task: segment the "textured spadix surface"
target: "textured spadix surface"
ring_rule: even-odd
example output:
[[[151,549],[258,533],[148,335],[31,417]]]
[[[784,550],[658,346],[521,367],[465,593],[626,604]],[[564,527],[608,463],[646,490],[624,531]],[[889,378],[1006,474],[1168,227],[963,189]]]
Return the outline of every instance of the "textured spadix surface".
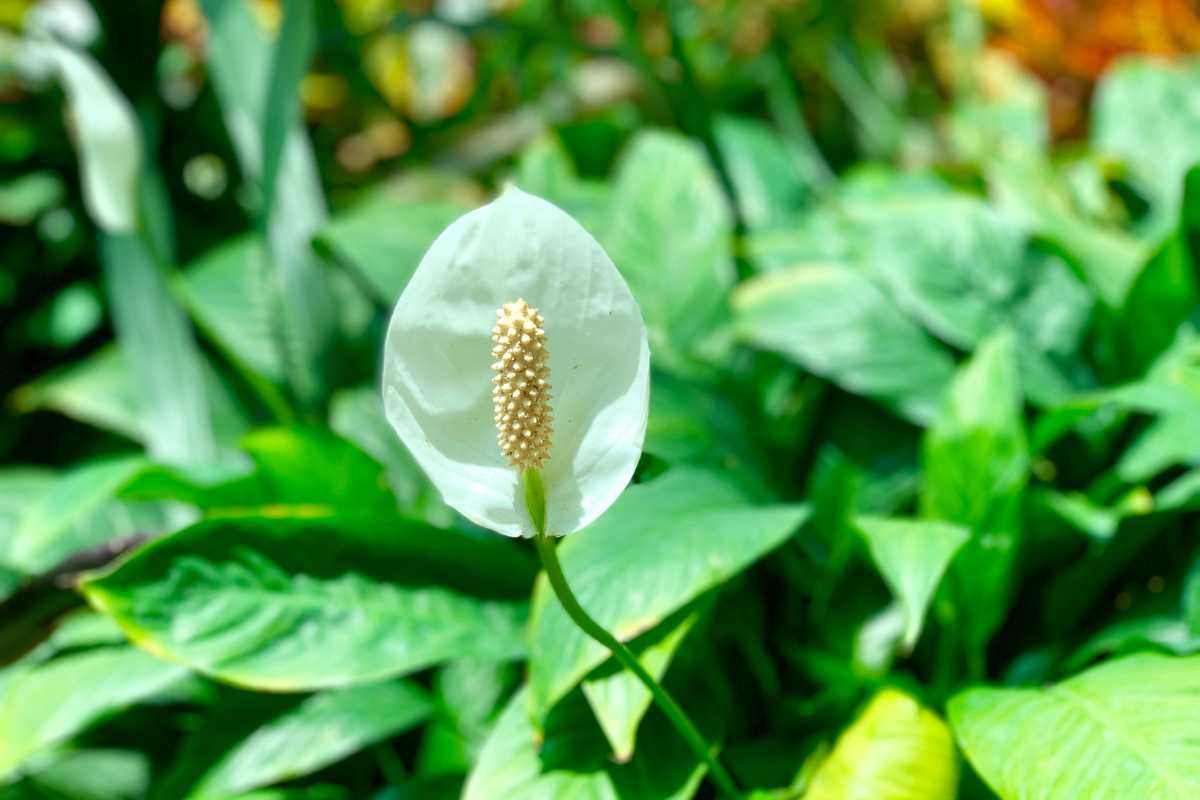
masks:
[[[384,355],[383,392],[389,422],[450,505],[476,523],[509,536],[533,535],[520,493],[519,473],[508,464],[498,445],[492,395],[492,331],[500,305],[521,297],[542,314],[553,385],[550,402],[555,422],[550,454],[541,471],[546,491],[548,532],[559,535],[576,531],[600,515],[628,484],[641,452],[648,412],[649,354],[641,313],[621,275],[597,242],[562,210],[534,196],[509,187],[497,200],[456,220],[432,244],[397,303],[389,327]]]

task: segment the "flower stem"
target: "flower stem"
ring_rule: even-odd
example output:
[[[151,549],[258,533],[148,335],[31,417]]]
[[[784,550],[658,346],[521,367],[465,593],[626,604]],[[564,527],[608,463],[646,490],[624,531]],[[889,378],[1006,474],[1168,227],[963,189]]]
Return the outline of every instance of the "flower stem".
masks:
[[[697,756],[706,764],[711,778],[721,793],[729,800],[742,800],[743,796],[729,773],[720,762],[704,737],[677,702],[649,673],[631,650],[591,617],[581,605],[568,584],[557,556],[555,546],[545,532],[544,496],[539,475],[536,470],[527,470],[524,474],[526,502],[536,529],[534,541],[549,581],[563,609],[582,631],[608,649],[616,659],[645,685],[660,708]]]

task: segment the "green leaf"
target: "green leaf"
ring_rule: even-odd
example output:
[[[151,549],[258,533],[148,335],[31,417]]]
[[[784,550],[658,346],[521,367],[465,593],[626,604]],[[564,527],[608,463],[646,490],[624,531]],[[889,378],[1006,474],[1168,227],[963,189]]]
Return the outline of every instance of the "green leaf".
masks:
[[[434,684],[438,714],[425,728],[418,760],[418,773],[424,775],[466,774],[476,760],[490,730],[491,724],[507,694],[517,669],[514,665],[470,659],[458,659],[449,663],[438,672]]]
[[[545,199],[566,211],[594,236],[602,231],[611,205],[612,188],[609,184],[579,179],[569,154],[557,136],[545,135],[537,139],[523,150],[519,159],[514,180],[523,190]]]
[[[52,471],[36,467],[11,466],[0,469],[0,563],[6,562],[15,539],[14,532],[29,506],[55,485],[56,477]]]
[[[250,369],[271,381],[281,382],[286,378],[284,359],[277,333],[263,245],[256,236],[241,236],[223,243],[188,265],[176,279],[175,286],[199,328],[220,345],[221,349]]]
[[[970,536],[969,531],[957,525],[929,521],[889,519],[874,517],[857,517],[854,522],[866,539],[872,558],[894,595],[903,604],[905,620],[903,646],[910,651],[918,640],[929,604],[951,560]]]
[[[393,430],[386,418],[380,393],[374,386],[364,386],[338,391],[331,400],[329,425],[332,429],[359,447],[385,468],[388,484],[402,510],[425,519],[433,524],[447,526],[453,523],[455,516],[439,495]]]
[[[889,289],[897,304],[916,318],[935,336],[963,350],[973,349],[998,327],[1009,325],[1017,336],[1019,364],[1027,392],[1043,402],[1055,401],[1070,393],[1073,385],[1059,363],[1075,358],[1092,306],[1092,296],[1059,260],[1028,252],[1026,231],[1014,221],[973,196],[949,192],[852,205],[851,215],[855,224],[858,259]]]
[[[615,765],[608,756],[606,743],[577,695],[559,707],[547,722],[544,747],[537,748],[538,735],[527,715],[529,695],[525,689],[516,693],[494,725],[464,789],[463,800],[558,800],[569,797],[578,800],[684,800],[693,796],[704,772],[664,718],[655,712],[647,721],[647,744],[630,763]]]
[[[955,800],[958,788],[958,763],[950,731],[942,720],[907,695],[894,689],[885,689],[876,696],[855,721],[839,738],[830,756],[818,769],[807,792],[803,796],[805,800]]]
[[[790,142],[769,126],[755,119],[722,115],[716,121],[714,128],[716,143],[724,158],[733,184],[742,219],[751,230],[778,226],[788,220],[811,199],[812,189],[808,184],[811,168]]]
[[[925,478],[920,499],[922,516],[959,524],[969,529],[972,535],[952,564],[947,578],[956,593],[958,610],[967,621],[967,639],[980,649],[1003,621],[1010,597],[1010,584],[1021,532],[1021,505],[1029,461],[1023,423],[1023,409],[1013,337],[1002,332],[987,340],[958,372],[941,415],[925,436],[923,451]]]
[[[36,54],[53,62],[72,109],[79,135],[78,142],[85,195],[91,215],[101,229],[99,253],[120,347],[126,354],[137,389],[136,400],[149,451],[158,458],[185,464],[211,460],[216,453],[212,419],[205,390],[202,360],[186,318],[168,289],[160,254],[155,254],[140,223],[138,197],[142,164],[142,135],[131,107],[91,57],[47,40],[30,44]]]
[[[731,249],[732,215],[718,182],[700,146],[673,134],[656,131],[639,133],[622,156],[615,176],[609,217],[599,239],[627,281],[643,312],[652,353],[664,367],[683,368],[703,349],[704,340],[727,318],[726,296],[735,276]]]
[[[89,356],[62,369],[50,372],[19,388],[13,395],[13,403],[19,411],[50,410],[142,443],[148,440],[147,421],[141,414],[138,393],[127,355],[116,346],[106,346]],[[236,441],[248,428],[250,421],[229,388],[207,362],[202,361],[209,404],[213,417],[213,427],[219,441],[223,443]]]
[[[754,440],[746,421],[735,406],[724,397],[716,387],[705,386],[678,378],[664,372],[652,370],[651,403],[644,447],[645,451],[674,464],[686,464],[718,467],[733,473],[747,471],[757,476],[762,474],[761,456],[755,451]]]
[[[158,459],[175,463],[203,463],[215,459],[216,445],[206,391],[202,359],[188,321],[168,287],[163,267],[156,263],[144,239],[134,234],[110,234],[101,236],[99,250],[119,343],[134,380],[138,413],[149,452]]]
[[[0,777],[10,773],[32,755],[70,738],[104,715],[155,696],[180,680],[188,673],[182,668],[162,662],[130,646],[98,649],[61,657],[34,667],[15,667],[16,673],[6,681],[0,696]]]
[[[24,44],[33,56],[52,64],[73,112],[84,200],[90,215],[99,227],[109,232],[132,232],[138,225],[137,184],[142,158],[142,136],[132,109],[109,78],[90,56],[48,39],[38,39]]]
[[[278,175],[270,188],[260,192],[260,229],[264,231],[278,294],[280,328],[288,375],[298,396],[311,404],[322,394],[325,371],[336,333],[337,310],[327,276],[310,243],[327,216],[314,154],[297,110],[297,94],[280,85],[272,91],[271,81],[275,63],[289,80],[298,80],[308,31],[305,22],[294,20],[285,27],[290,40],[269,41],[246,4],[237,0],[203,0],[200,5],[209,24],[208,67],[243,175],[261,187],[276,162]],[[291,4],[289,14],[304,13],[306,4]],[[279,50],[296,47],[298,59]],[[283,123],[283,136],[277,134]]]
[[[969,196],[950,193],[855,206],[855,222],[861,230],[858,243],[866,265],[889,290],[899,306],[919,318],[932,333],[958,348],[969,349],[1009,317],[1009,308],[1026,289],[1025,239],[1021,228],[980,200]]]
[[[1114,224],[1100,221],[1078,208],[1065,177],[1059,174],[1047,160],[1042,157],[1007,153],[990,165],[987,174],[999,206],[1020,220],[1031,233],[1060,249],[1069,259],[1078,275],[1097,297],[1110,307],[1121,307],[1127,290],[1147,257],[1145,243],[1125,229]]]
[[[914,422],[930,423],[954,371],[952,358],[908,318],[903,315],[874,283],[857,271],[840,265],[807,264],[742,283],[733,297],[736,330],[741,338],[759,347],[781,353],[809,371],[835,383],[847,391],[879,400]]]
[[[368,746],[412,727],[430,714],[432,706],[424,691],[412,683],[400,681],[352,687],[319,693],[308,698],[252,730],[244,731],[234,726],[215,724],[206,736],[215,736],[228,746],[217,762],[208,768],[186,797],[193,798],[225,798],[257,788],[311,774]]]
[[[287,0],[283,5],[283,23],[271,52],[272,60],[266,83],[263,117],[261,128],[262,177],[264,216],[270,217],[278,189],[278,178],[288,137],[302,122],[301,109],[298,100],[301,83],[306,74],[317,44],[316,16],[312,0]]]
[[[124,457],[84,464],[64,473],[27,505],[14,526],[4,556],[9,563],[30,574],[45,570],[78,550],[116,536],[136,532],[138,523],[147,519],[128,514],[129,507],[114,504],[120,490],[149,464],[141,457]]]
[[[250,516],[211,519],[143,547],[109,573],[85,579],[81,588],[93,606],[116,619],[133,641],[148,649],[233,684],[277,691],[351,685],[409,673],[452,658],[511,659],[524,654],[525,595],[532,577],[529,557],[509,542],[465,535],[392,516],[366,517],[301,516]]]
[[[273,504],[280,504],[348,510],[363,514],[395,511],[395,499],[388,489],[381,466],[354,445],[324,429],[315,428],[273,428],[256,431],[243,439],[242,446],[257,466],[257,476],[263,497]]]
[[[627,762],[633,756],[638,726],[653,700],[650,692],[637,677],[610,660],[583,680],[582,690],[613,751],[613,757],[619,763]],[[633,643],[631,647],[647,671],[657,681],[661,681],[676,652],[705,609],[684,609],[689,612],[679,621],[668,620]]]
[[[319,235],[321,245],[352,266],[373,292],[376,300],[390,307],[400,296],[424,254],[436,238],[449,224],[470,209],[447,202],[427,203],[399,202],[387,194],[381,193],[331,218]]]
[[[711,473],[676,468],[652,482],[630,487],[599,520],[561,544],[559,554],[567,580],[586,610],[619,639],[626,642],[651,629],[698,596],[724,582],[785,541],[807,517],[807,507],[791,505],[752,506],[738,490]],[[531,625],[530,693],[535,718],[540,719],[589,672],[608,658],[607,650],[584,634],[564,613],[543,575],[535,587]]]
[[[1149,58],[1131,58],[1122,61],[1106,74],[1098,85],[1092,108],[1091,143],[1094,150],[1123,159],[1129,178],[1151,203],[1151,227],[1170,228],[1178,217],[1185,173],[1200,159],[1200,104],[1200,62],[1189,60],[1171,63]]]
[[[146,797],[151,783],[151,766],[149,758],[143,753],[131,750],[105,749],[80,749],[54,753],[52,762],[44,765],[39,763],[29,776],[29,783],[37,787],[39,793],[35,795],[39,800],[46,797],[75,800],[135,800]]]
[[[1173,342],[1179,329],[1200,302],[1200,291],[1185,236],[1173,233],[1151,256],[1130,287],[1123,306],[1113,314],[1106,341],[1108,362],[1112,365],[1114,374],[1130,379],[1140,377]]]
[[[970,762],[1002,800],[1078,800],[1126,800],[1130,798],[1158,798],[1162,800],[1189,800],[1200,794],[1200,668],[1200,657],[1177,658],[1144,653],[1103,664],[1059,684],[1041,689],[977,688],[958,694],[949,704],[950,723]]]

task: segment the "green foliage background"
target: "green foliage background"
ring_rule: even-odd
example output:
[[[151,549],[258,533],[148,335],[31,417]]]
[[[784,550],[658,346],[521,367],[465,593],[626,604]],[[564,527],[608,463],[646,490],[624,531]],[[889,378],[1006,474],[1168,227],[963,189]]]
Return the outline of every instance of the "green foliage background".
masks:
[[[0,434],[0,799],[180,798],[683,798],[712,796],[712,787],[643,688],[570,623],[550,593],[529,545],[478,530],[442,504],[384,420],[376,381],[387,312],[436,233],[508,180],[567,209],[606,247],[636,295],[648,325],[654,366],[650,424],[636,482],[598,522],[562,543],[561,562],[584,605],[665,681],[754,797],[869,800],[1190,800],[1200,795],[1200,557],[1193,530],[1200,501],[1200,297],[1192,245],[1200,218],[1200,67],[1188,60],[1121,59],[1096,86],[1086,140],[1051,143],[1044,85],[985,48],[985,25],[972,3],[946,3],[906,39],[874,3],[735,4],[548,2],[416,5],[225,0],[161,4],[148,0],[31,10],[18,1],[0,41],[0,297],[6,414]],[[765,15],[746,30],[746,7]]]

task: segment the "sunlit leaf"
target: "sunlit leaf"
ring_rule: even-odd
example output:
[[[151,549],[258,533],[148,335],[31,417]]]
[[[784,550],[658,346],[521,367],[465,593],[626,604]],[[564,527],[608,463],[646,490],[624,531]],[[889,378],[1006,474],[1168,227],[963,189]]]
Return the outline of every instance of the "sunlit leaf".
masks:
[[[958,787],[958,763],[950,730],[939,717],[902,692],[888,688],[879,693],[838,740],[830,756],[819,768],[803,800],[955,800]]]
[[[809,371],[835,383],[850,392],[877,399],[915,422],[931,422],[954,369],[951,356],[894,306],[881,289],[857,271],[840,265],[810,264],[745,282],[734,295],[735,326],[740,337],[752,344],[781,353]]]
[[[977,688],[958,695],[949,704],[949,717],[957,737],[971,763],[1002,800],[1077,800],[1124,800],[1137,797],[1183,800],[1200,794],[1200,774],[1194,767],[1200,760],[1200,657],[1179,658],[1157,655],[1136,655],[1096,667],[1061,683],[1042,689]]]
[[[605,515],[578,534],[563,540],[559,553],[567,579],[585,609],[620,640],[629,640],[651,629],[705,591],[716,587],[786,540],[807,516],[807,507],[792,505],[755,506],[733,486],[711,473],[678,468],[649,483],[630,487]],[[532,615],[530,693],[535,717],[539,719],[585,675],[609,656],[605,649],[582,632],[566,615],[542,576],[535,590]]]

